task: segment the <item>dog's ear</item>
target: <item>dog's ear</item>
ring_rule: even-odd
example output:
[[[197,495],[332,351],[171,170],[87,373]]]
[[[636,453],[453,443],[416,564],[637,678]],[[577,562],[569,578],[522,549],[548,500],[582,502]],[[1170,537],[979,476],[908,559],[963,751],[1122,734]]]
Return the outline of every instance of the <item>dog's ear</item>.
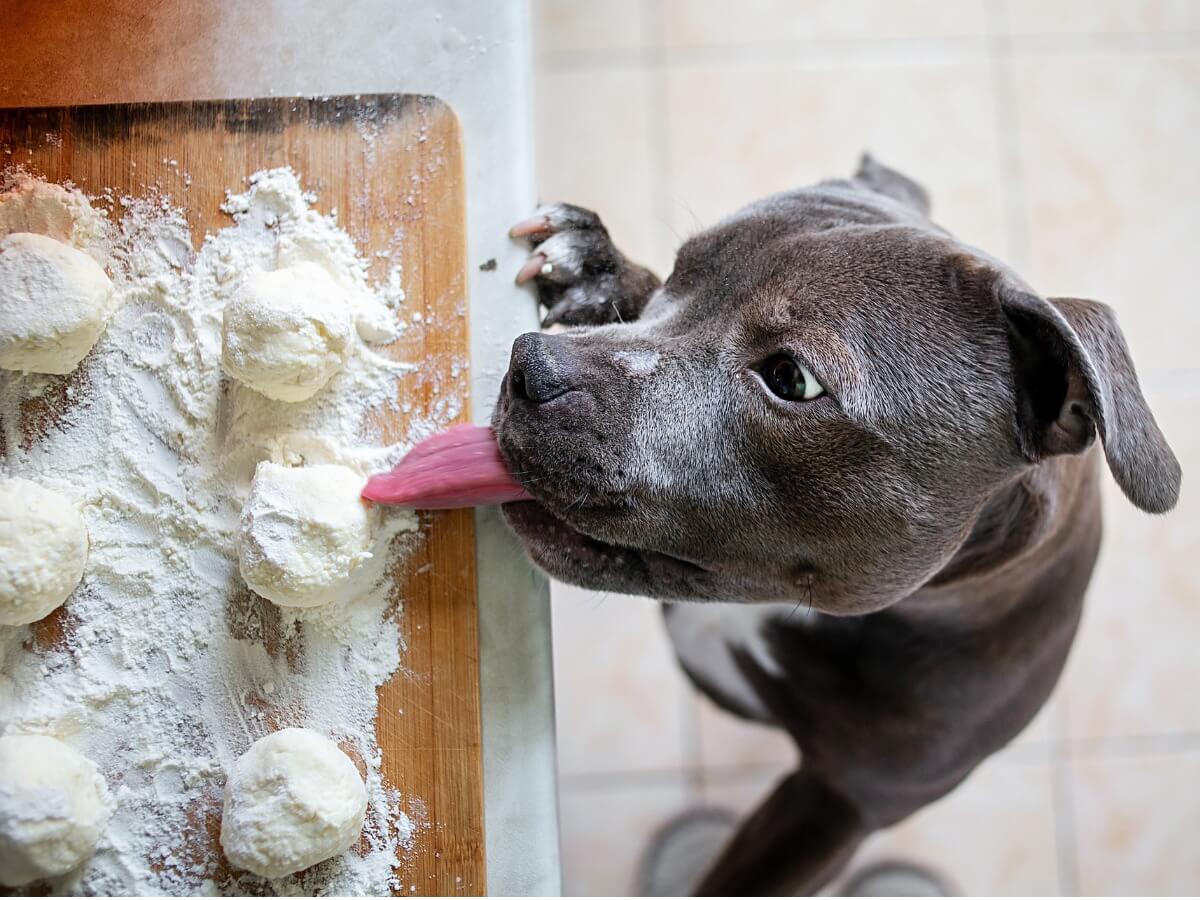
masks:
[[[864,153],[861,157],[854,179],[873,191],[890,197],[911,207],[927,217],[930,212],[930,199],[926,190],[918,183],[897,171],[887,167],[878,162],[868,153]]]
[[[1152,513],[1165,513],[1175,505],[1181,485],[1181,469],[1145,400],[1124,337],[1111,308],[1095,301],[1059,298],[1045,300],[1012,284],[1001,276],[993,283],[1006,323],[1016,389],[1018,438],[1023,454],[1031,461],[1058,454],[1083,452],[1098,433],[1112,474],[1127,497],[1138,507]]]

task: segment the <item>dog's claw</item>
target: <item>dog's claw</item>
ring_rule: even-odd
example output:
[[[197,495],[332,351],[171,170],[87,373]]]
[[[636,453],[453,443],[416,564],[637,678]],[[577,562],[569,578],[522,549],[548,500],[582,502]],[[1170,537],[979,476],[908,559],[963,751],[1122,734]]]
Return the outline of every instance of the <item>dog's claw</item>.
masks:
[[[622,320],[623,311],[637,315],[627,304],[624,311],[619,308],[628,285],[622,280],[627,273],[635,271],[613,245],[607,230],[594,212],[571,204],[553,203],[538,207],[530,217],[512,226],[508,232],[513,238],[525,240],[531,252],[515,276],[516,285],[533,284],[539,303],[547,310],[544,325],[560,324],[570,326],[603,324]],[[656,287],[657,279],[640,269]]]
[[[518,238],[550,233],[554,229],[549,216],[542,214],[530,218],[517,223],[510,228],[509,235],[513,238]]]
[[[544,270],[547,264],[546,255],[539,253],[534,253],[526,262],[516,276],[515,282],[519,285],[524,283],[540,275],[545,274]]]

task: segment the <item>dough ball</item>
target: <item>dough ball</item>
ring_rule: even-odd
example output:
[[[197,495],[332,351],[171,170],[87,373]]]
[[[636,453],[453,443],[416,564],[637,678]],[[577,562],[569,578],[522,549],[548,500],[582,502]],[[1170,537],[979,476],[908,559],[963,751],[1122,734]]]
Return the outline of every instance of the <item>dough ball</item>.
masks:
[[[377,513],[359,498],[365,480],[351,469],[337,465],[316,465],[292,468],[264,461],[258,465],[241,518],[238,545],[241,576],[256,593],[281,606],[316,607],[338,598],[361,563],[370,558]]]
[[[320,265],[306,262],[274,271],[253,273],[224,309],[222,367],[232,377],[272,399],[294,402],[308,399],[321,389],[343,364],[350,347],[352,320],[344,291]]]
[[[0,884],[13,888],[41,878],[62,875],[78,866],[92,854],[112,808],[105,780],[92,762],[54,737],[36,735],[0,736]]]
[[[0,236],[21,232],[31,232],[48,236],[82,249],[102,243],[106,233],[106,218],[98,211],[93,209],[86,196],[76,189],[69,190],[57,184],[47,182],[26,174],[18,174],[11,188],[0,195]]]
[[[283,877],[345,852],[359,839],[367,803],[366,791],[355,764],[329,739],[310,729],[287,728],[257,740],[236,762],[226,784],[220,840],[227,857],[232,864],[269,879]]]
[[[77,506],[63,495],[21,478],[0,478],[0,625],[25,625],[43,618],[65,601],[81,580],[87,559],[89,542],[86,526]]]
[[[103,331],[112,308],[113,287],[102,267],[88,255],[69,245],[40,234],[16,233],[0,239],[0,368],[52,374],[70,373],[91,349]]]

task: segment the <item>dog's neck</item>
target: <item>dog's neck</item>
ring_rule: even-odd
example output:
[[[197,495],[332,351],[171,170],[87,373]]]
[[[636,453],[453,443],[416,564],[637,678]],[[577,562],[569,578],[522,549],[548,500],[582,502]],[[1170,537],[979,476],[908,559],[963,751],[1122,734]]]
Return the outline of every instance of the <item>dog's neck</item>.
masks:
[[[1079,520],[1080,506],[1098,502],[1099,452],[1095,449],[1081,456],[1058,456],[1026,471],[996,491],[981,508],[965,540],[947,564],[919,590],[890,609],[902,615],[971,627],[983,626],[1007,614],[1026,592],[1022,588],[1039,577],[1061,554],[1068,545],[1088,537],[1071,526]]]

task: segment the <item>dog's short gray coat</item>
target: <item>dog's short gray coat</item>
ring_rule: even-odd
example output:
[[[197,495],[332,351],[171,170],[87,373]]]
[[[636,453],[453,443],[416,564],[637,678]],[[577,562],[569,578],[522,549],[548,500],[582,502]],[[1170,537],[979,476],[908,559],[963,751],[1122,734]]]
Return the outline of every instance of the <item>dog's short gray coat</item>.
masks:
[[[865,157],[856,176],[760,200],[684,243],[665,284],[618,253],[596,214],[568,205],[550,206],[514,230],[536,248],[521,280],[534,280],[550,323],[577,326],[563,333],[519,337],[493,418],[502,454],[536,501],[506,505],[504,514],[535,562],[553,576],[584,587],[660,597],[679,661],[695,684],[727,710],[789,731],[803,762],[746,821],[697,885],[700,893],[812,892],[836,873],[864,837],[945,794],[1029,723],[1056,683],[1074,636],[1101,537],[1098,449],[1128,499],[1148,512],[1166,512],[1179,494],[1181,471],[1143,398],[1123,336],[1109,307],[1089,300],[1043,298],[1002,263],[932,225],[926,192],[913,181]],[[782,357],[801,376],[813,399],[784,399],[771,389],[770,366]]]

